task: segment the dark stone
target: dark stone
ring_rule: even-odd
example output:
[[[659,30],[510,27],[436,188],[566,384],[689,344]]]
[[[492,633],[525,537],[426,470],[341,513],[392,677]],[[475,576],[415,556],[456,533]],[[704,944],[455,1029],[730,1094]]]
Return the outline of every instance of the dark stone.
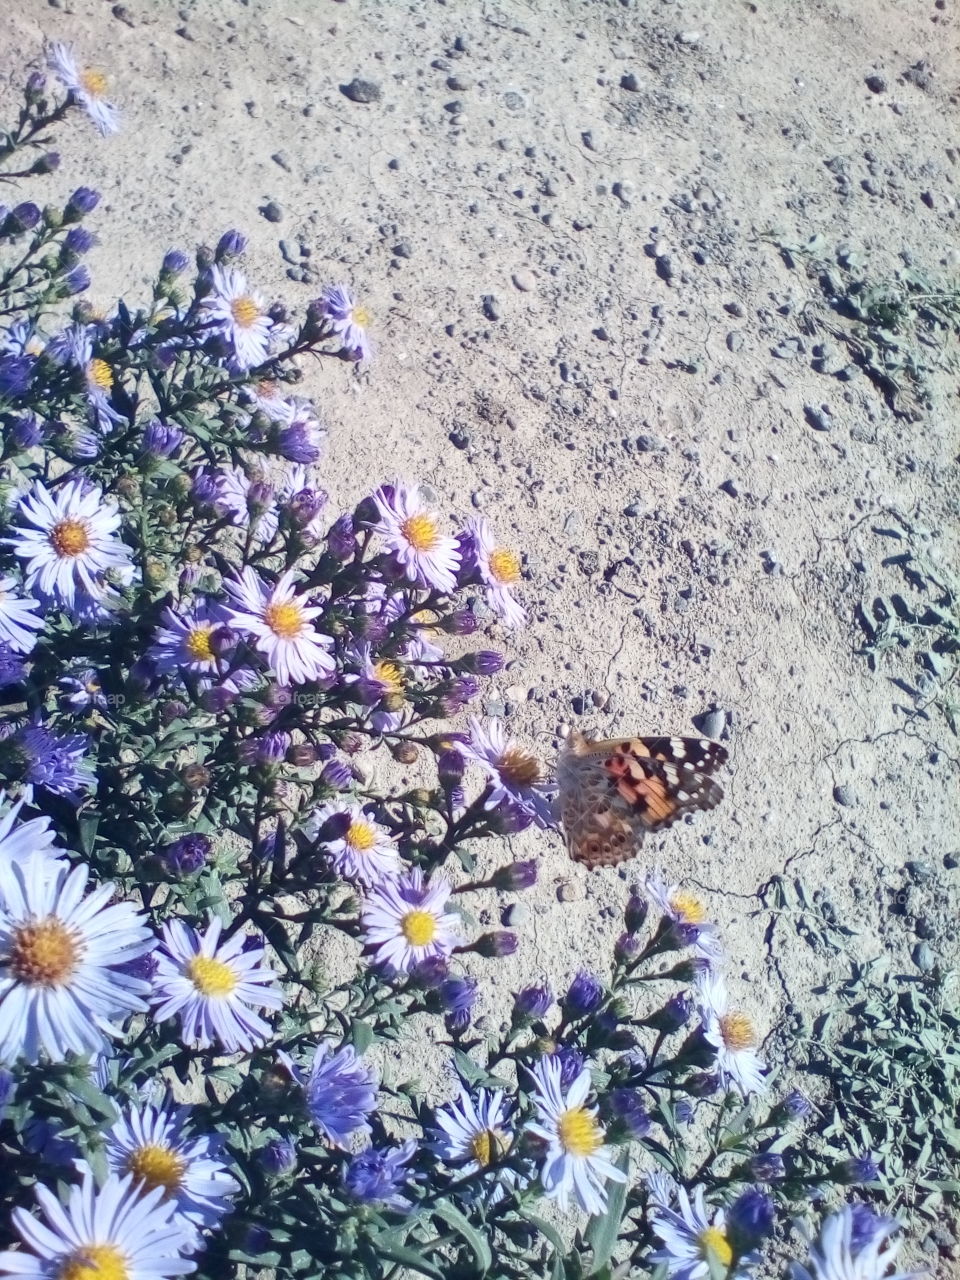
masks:
[[[382,97],[382,91],[380,85],[376,82],[355,77],[350,83],[339,86],[341,93],[352,102],[360,104],[368,104],[380,101]]]
[[[878,73],[872,73],[865,78],[865,82],[868,89],[872,92],[878,94],[886,92],[887,87],[887,83],[884,77]]]

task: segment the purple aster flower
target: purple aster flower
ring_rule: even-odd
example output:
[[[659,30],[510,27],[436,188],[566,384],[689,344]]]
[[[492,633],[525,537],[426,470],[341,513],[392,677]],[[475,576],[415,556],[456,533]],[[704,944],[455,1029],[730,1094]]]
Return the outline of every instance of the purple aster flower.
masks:
[[[772,1182],[782,1179],[785,1175],[785,1164],[782,1156],[774,1152],[767,1151],[754,1154],[748,1161],[750,1176],[758,1182]]]
[[[563,1090],[567,1090],[579,1076],[584,1069],[585,1061],[585,1056],[572,1046],[558,1046],[552,1056],[559,1062],[561,1070],[560,1079]]]
[[[189,266],[189,257],[183,252],[176,249],[170,249],[165,255],[163,259],[161,269],[163,273],[172,276],[182,273]]]
[[[256,764],[271,766],[282,763],[291,744],[290,734],[283,731],[271,731],[246,740],[241,744],[240,751],[241,758],[248,764]]]
[[[6,642],[0,641],[0,688],[20,682],[25,676],[26,672],[25,664],[17,653]]]
[[[79,462],[90,461],[99,455],[102,442],[100,436],[93,430],[62,422],[56,423],[55,442],[63,454],[71,461]]]
[[[0,397],[12,398],[23,395],[30,386],[35,362],[33,356],[8,354],[0,356]]]
[[[344,762],[338,759],[332,759],[325,764],[320,774],[321,780],[326,786],[339,791],[348,790],[353,780],[353,775],[349,766]]]
[[[676,1102],[674,1112],[677,1122],[681,1124],[687,1124],[691,1123],[694,1117],[695,1113],[693,1105],[687,1099],[681,1099]]]
[[[622,964],[628,964],[634,961],[642,953],[643,947],[641,939],[635,933],[625,932],[619,936],[615,944],[614,951],[617,961]]]
[[[9,426],[11,437],[18,447],[26,449],[34,447],[42,441],[44,437],[43,429],[37,417],[33,413],[28,413],[13,420]]]
[[[108,704],[102,688],[101,676],[92,668],[84,668],[74,676],[63,677],[57,682],[64,691],[64,701],[75,712],[85,712],[93,708],[104,710]]]
[[[192,477],[191,495],[192,499],[199,508],[209,508],[214,506],[220,499],[223,487],[223,477],[217,473],[206,470],[198,470]]]
[[[68,296],[74,296],[89,288],[91,281],[91,275],[86,265],[82,264],[71,269],[63,278],[62,284]]]
[[[890,1217],[875,1214],[867,1205],[857,1202],[851,1202],[848,1207],[851,1219],[851,1248],[854,1253],[860,1252],[880,1236],[888,1235],[898,1227],[896,1220]]]
[[[737,1255],[741,1256],[751,1251],[773,1232],[775,1220],[774,1206],[770,1197],[758,1189],[750,1188],[743,1192],[733,1203],[727,1212],[726,1228]]]
[[[480,936],[473,944],[471,949],[480,955],[491,958],[503,958],[515,953],[519,945],[517,935],[511,931],[501,930],[489,932]]]
[[[520,892],[532,887],[537,882],[538,872],[538,861],[530,859],[511,863],[498,869],[491,878],[492,883],[495,888],[508,892]]]
[[[454,610],[443,619],[441,625],[443,630],[450,634],[463,636],[467,636],[475,633],[479,626],[479,620],[473,610],[464,607],[464,609]]]
[[[175,876],[189,876],[200,870],[205,864],[212,846],[209,838],[201,833],[188,833],[166,846],[161,852],[160,857],[166,869]]]
[[[85,757],[90,747],[90,738],[84,734],[59,734],[47,728],[36,718],[32,723],[19,730],[15,736],[15,742],[24,758],[24,781],[70,799],[74,798],[80,790],[89,790],[94,784],[93,766]]]
[[[326,492],[320,489],[305,487],[291,494],[284,504],[284,509],[293,523],[301,528],[306,529],[312,534],[316,531],[312,527],[326,504],[328,499]]]
[[[330,554],[339,560],[344,561],[351,559],[355,554],[357,546],[353,516],[345,515],[337,519],[331,527],[327,536],[327,548]]]
[[[609,1096],[609,1110],[624,1136],[634,1140],[641,1138],[647,1134],[653,1125],[643,1104],[642,1097],[638,1090],[622,1087],[613,1090]]]
[[[352,1135],[370,1133],[368,1117],[376,1105],[377,1079],[371,1068],[359,1060],[352,1046],[346,1046],[331,1054],[329,1045],[319,1045],[308,1073],[296,1066],[288,1054],[280,1053],[279,1057],[303,1091],[306,1109],[312,1122],[329,1143],[336,1147],[345,1148]]]
[[[312,407],[307,404],[298,404],[291,419],[279,427],[276,434],[276,447],[281,456],[295,462],[307,465],[314,463],[320,458],[326,432],[314,415]]]
[[[297,1152],[296,1145],[293,1139],[289,1137],[281,1137],[270,1141],[259,1151],[259,1161],[261,1166],[268,1175],[275,1177],[283,1176],[290,1173],[297,1167]]]
[[[346,285],[339,284],[325,286],[320,300],[322,316],[328,324],[332,333],[340,339],[342,353],[354,361],[369,359],[372,354],[372,347],[366,331],[371,321],[370,312],[359,303]]]
[[[416,1142],[410,1138],[398,1148],[388,1150],[371,1148],[355,1156],[348,1162],[343,1175],[343,1187],[353,1198],[362,1202],[379,1204],[402,1212],[411,1208],[412,1201],[400,1193],[404,1185],[407,1165],[416,1151]]]
[[[142,440],[143,452],[157,458],[168,458],[177,450],[184,440],[184,434],[182,430],[174,425],[165,423],[157,419],[153,419],[145,427]]]
[[[69,222],[78,220],[93,210],[100,201],[100,193],[90,188],[80,187],[73,192],[64,210],[64,220]]]
[[[155,951],[150,951],[124,963],[119,968],[122,972],[132,977],[151,983],[155,977],[159,967]]]
[[[858,1156],[849,1158],[836,1166],[832,1171],[835,1178],[843,1184],[854,1185],[868,1184],[876,1181],[879,1175],[879,1165],[869,1152],[863,1152]]]
[[[41,216],[40,208],[32,202],[23,202],[13,208],[8,217],[9,225],[6,229],[9,234],[16,235],[33,229],[39,223]]]
[[[227,231],[220,237],[215,252],[215,260],[219,263],[234,257],[238,257],[245,252],[247,245],[247,239],[239,230],[232,229]]]
[[[523,1021],[542,1018],[549,1009],[553,1002],[553,993],[547,985],[526,987],[515,995],[513,1015],[515,1021]]]
[[[506,663],[502,654],[494,651],[479,651],[468,655],[460,660],[460,667],[468,673],[484,677],[490,677],[501,671]]]
[[[477,984],[475,979],[452,977],[444,981],[439,988],[439,996],[445,1010],[447,1027],[452,1032],[462,1033],[469,1025],[473,1010],[477,997]]]
[[[469,739],[460,749],[468,760],[475,761],[486,773],[490,791],[485,807],[489,810],[499,808],[509,801],[539,826],[545,829],[553,824],[551,805],[552,787],[548,785],[542,765],[533,754],[508,737],[501,722],[493,719],[485,728],[476,718],[471,718]]]
[[[574,1019],[588,1015],[598,1008],[603,998],[603,988],[599,980],[589,973],[581,971],[573,980],[563,1001],[565,1012],[568,1018]]]
[[[64,239],[61,249],[61,255],[66,254],[80,256],[90,251],[97,242],[95,235],[82,226],[72,227]]]

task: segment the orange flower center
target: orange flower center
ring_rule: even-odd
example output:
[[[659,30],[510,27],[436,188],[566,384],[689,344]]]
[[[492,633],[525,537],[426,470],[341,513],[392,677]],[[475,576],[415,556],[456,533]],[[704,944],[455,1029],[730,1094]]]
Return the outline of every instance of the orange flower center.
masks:
[[[235,323],[241,328],[250,328],[260,316],[260,309],[251,297],[245,295],[230,302],[230,311]]]
[[[9,954],[12,971],[15,979],[28,985],[50,987],[62,984],[72,976],[82,956],[82,942],[76,934],[67,928],[60,919],[51,916],[43,920],[31,922],[14,929]]]
[[[543,781],[543,774],[539,761],[531,753],[516,745],[510,745],[503,753],[498,762],[498,771],[505,780],[519,787],[527,787],[535,785]]]
[[[124,1166],[126,1173],[133,1174],[135,1179],[145,1184],[143,1191],[148,1192],[159,1186],[163,1187],[169,1196],[180,1189],[186,1165],[182,1157],[167,1148],[151,1143],[138,1148],[127,1156]]]
[[[300,605],[293,601],[268,604],[264,616],[266,623],[277,636],[283,639],[291,639],[297,636],[304,628],[305,622]]]
[[[706,909],[696,896],[679,890],[669,898],[669,904],[680,921],[687,924],[699,925],[705,923],[707,916]]]
[[[439,542],[439,536],[436,520],[433,516],[424,513],[420,513],[407,518],[400,527],[401,533],[406,540],[416,551],[429,553],[435,549]]]
[[[520,559],[515,552],[501,548],[493,551],[489,556],[488,561],[491,574],[498,582],[504,585],[510,585],[518,581],[521,575]]]
[[[60,558],[79,556],[88,550],[91,544],[86,521],[74,518],[65,518],[57,523],[48,534],[49,541]]]
[[[113,385],[113,376],[109,365],[101,359],[95,358],[88,363],[86,372],[89,382],[97,388],[103,391],[109,391]]]
[[[747,1050],[756,1047],[758,1040],[752,1021],[747,1015],[741,1012],[732,1012],[719,1017],[719,1025],[724,1044],[728,1050],[735,1052]]]
[[[399,667],[394,663],[385,660],[375,663],[373,669],[375,678],[386,687],[384,692],[397,694],[403,692],[404,683],[402,673]]]

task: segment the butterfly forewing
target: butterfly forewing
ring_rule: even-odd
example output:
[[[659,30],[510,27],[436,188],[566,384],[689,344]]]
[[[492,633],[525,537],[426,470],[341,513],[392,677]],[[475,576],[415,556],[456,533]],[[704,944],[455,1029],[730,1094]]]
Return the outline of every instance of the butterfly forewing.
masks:
[[[711,774],[728,759],[725,747],[705,739],[666,737],[590,741],[577,732],[570,739],[558,763],[561,815],[571,856],[591,868],[617,864],[635,855],[646,832],[664,830],[689,812],[716,807],[724,793]]]

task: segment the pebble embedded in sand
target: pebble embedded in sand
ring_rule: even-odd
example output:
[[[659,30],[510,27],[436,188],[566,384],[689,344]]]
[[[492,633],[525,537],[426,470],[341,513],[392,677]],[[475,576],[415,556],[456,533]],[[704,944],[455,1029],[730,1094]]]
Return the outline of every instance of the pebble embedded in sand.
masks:
[[[530,292],[535,290],[537,285],[536,273],[530,267],[520,267],[510,276],[514,285],[520,292]]]
[[[382,97],[382,91],[380,85],[376,82],[355,77],[350,83],[339,86],[341,93],[351,101],[360,104],[367,104],[380,101]]]

